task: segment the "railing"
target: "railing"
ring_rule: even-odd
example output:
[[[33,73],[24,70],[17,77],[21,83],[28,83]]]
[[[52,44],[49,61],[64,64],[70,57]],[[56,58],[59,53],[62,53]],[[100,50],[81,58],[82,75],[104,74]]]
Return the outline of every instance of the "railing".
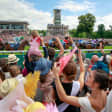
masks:
[[[14,51],[0,51],[0,53],[26,53],[28,51],[26,50],[18,50]],[[81,51],[102,51],[99,49],[81,49]],[[112,51],[112,49],[102,49],[105,51]],[[66,50],[64,50],[65,52],[70,51],[70,49]],[[55,51],[59,51],[61,50],[57,50]],[[39,50],[42,51],[44,50]]]
[[[28,51],[24,50],[19,50],[15,51],[0,51],[0,58],[4,58],[9,56],[7,55],[12,53],[16,54],[16,56],[20,59],[18,63],[18,65],[20,65],[23,69],[24,65],[23,64],[25,53]],[[100,51],[100,49],[80,49],[83,51],[94,51],[92,52],[96,51]],[[84,53],[86,54],[86,58],[90,58],[90,60],[93,54],[94,56],[94,53]],[[112,51],[112,49],[104,49],[104,51]],[[101,54],[102,53],[98,54],[97,52],[97,54],[100,58]],[[65,52],[69,52],[71,50],[65,50]],[[60,50],[56,50],[57,52]],[[41,51],[43,51],[42,49]]]

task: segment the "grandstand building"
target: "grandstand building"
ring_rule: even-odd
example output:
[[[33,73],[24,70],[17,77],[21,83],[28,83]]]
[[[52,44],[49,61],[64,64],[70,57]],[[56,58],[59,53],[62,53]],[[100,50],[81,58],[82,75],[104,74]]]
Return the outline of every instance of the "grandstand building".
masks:
[[[64,36],[68,34],[68,26],[63,24],[61,24],[61,10],[59,9],[54,9],[54,15],[53,24],[48,24],[47,27],[47,36],[52,36],[59,35]]]
[[[28,32],[28,24],[29,26],[28,22],[24,21],[0,21],[0,32],[9,31],[21,31]]]

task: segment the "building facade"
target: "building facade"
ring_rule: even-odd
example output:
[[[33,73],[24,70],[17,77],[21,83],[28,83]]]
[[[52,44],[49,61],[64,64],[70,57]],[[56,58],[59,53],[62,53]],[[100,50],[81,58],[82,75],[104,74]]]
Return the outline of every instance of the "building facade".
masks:
[[[28,29],[28,24],[29,26],[28,22],[24,21],[20,22],[21,21],[0,21],[0,29],[1,33],[3,31],[26,31],[27,33]]]
[[[59,35],[64,36],[68,34],[68,26],[66,25],[61,24],[61,10],[59,9],[54,9],[54,15],[53,24],[48,24],[47,27],[47,36],[54,36]]]

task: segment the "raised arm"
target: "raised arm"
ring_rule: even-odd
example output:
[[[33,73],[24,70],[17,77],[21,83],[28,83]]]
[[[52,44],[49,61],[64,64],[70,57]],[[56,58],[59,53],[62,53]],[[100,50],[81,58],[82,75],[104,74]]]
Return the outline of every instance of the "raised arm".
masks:
[[[41,43],[41,44],[43,48],[44,54],[44,58],[48,58],[48,50],[45,45],[43,39],[43,38],[40,39]]]
[[[79,59],[80,69],[80,73],[79,80],[78,80],[80,83],[80,89],[81,91],[84,86],[84,82],[85,72],[84,64],[82,59],[81,50],[79,48],[78,53]]]
[[[73,96],[69,96],[65,93],[64,88],[63,88],[59,78],[59,73],[58,75],[59,71],[59,68],[58,68],[54,65],[53,71],[56,79],[55,78],[56,89],[59,97],[61,101],[65,102],[65,103],[75,106],[80,107],[79,100],[78,102],[78,97]]]
[[[58,43],[60,51],[59,54],[62,55],[64,54],[64,49],[62,44],[61,43],[59,38],[57,37],[56,36],[56,40]]]
[[[102,43],[100,41],[100,46],[101,52],[104,56],[104,52]]]

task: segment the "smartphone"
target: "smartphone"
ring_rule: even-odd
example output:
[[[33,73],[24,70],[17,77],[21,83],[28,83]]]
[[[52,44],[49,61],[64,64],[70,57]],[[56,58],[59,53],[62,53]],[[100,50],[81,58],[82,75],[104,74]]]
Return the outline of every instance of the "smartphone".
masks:
[[[75,54],[78,54],[78,50],[77,51],[76,49]]]

